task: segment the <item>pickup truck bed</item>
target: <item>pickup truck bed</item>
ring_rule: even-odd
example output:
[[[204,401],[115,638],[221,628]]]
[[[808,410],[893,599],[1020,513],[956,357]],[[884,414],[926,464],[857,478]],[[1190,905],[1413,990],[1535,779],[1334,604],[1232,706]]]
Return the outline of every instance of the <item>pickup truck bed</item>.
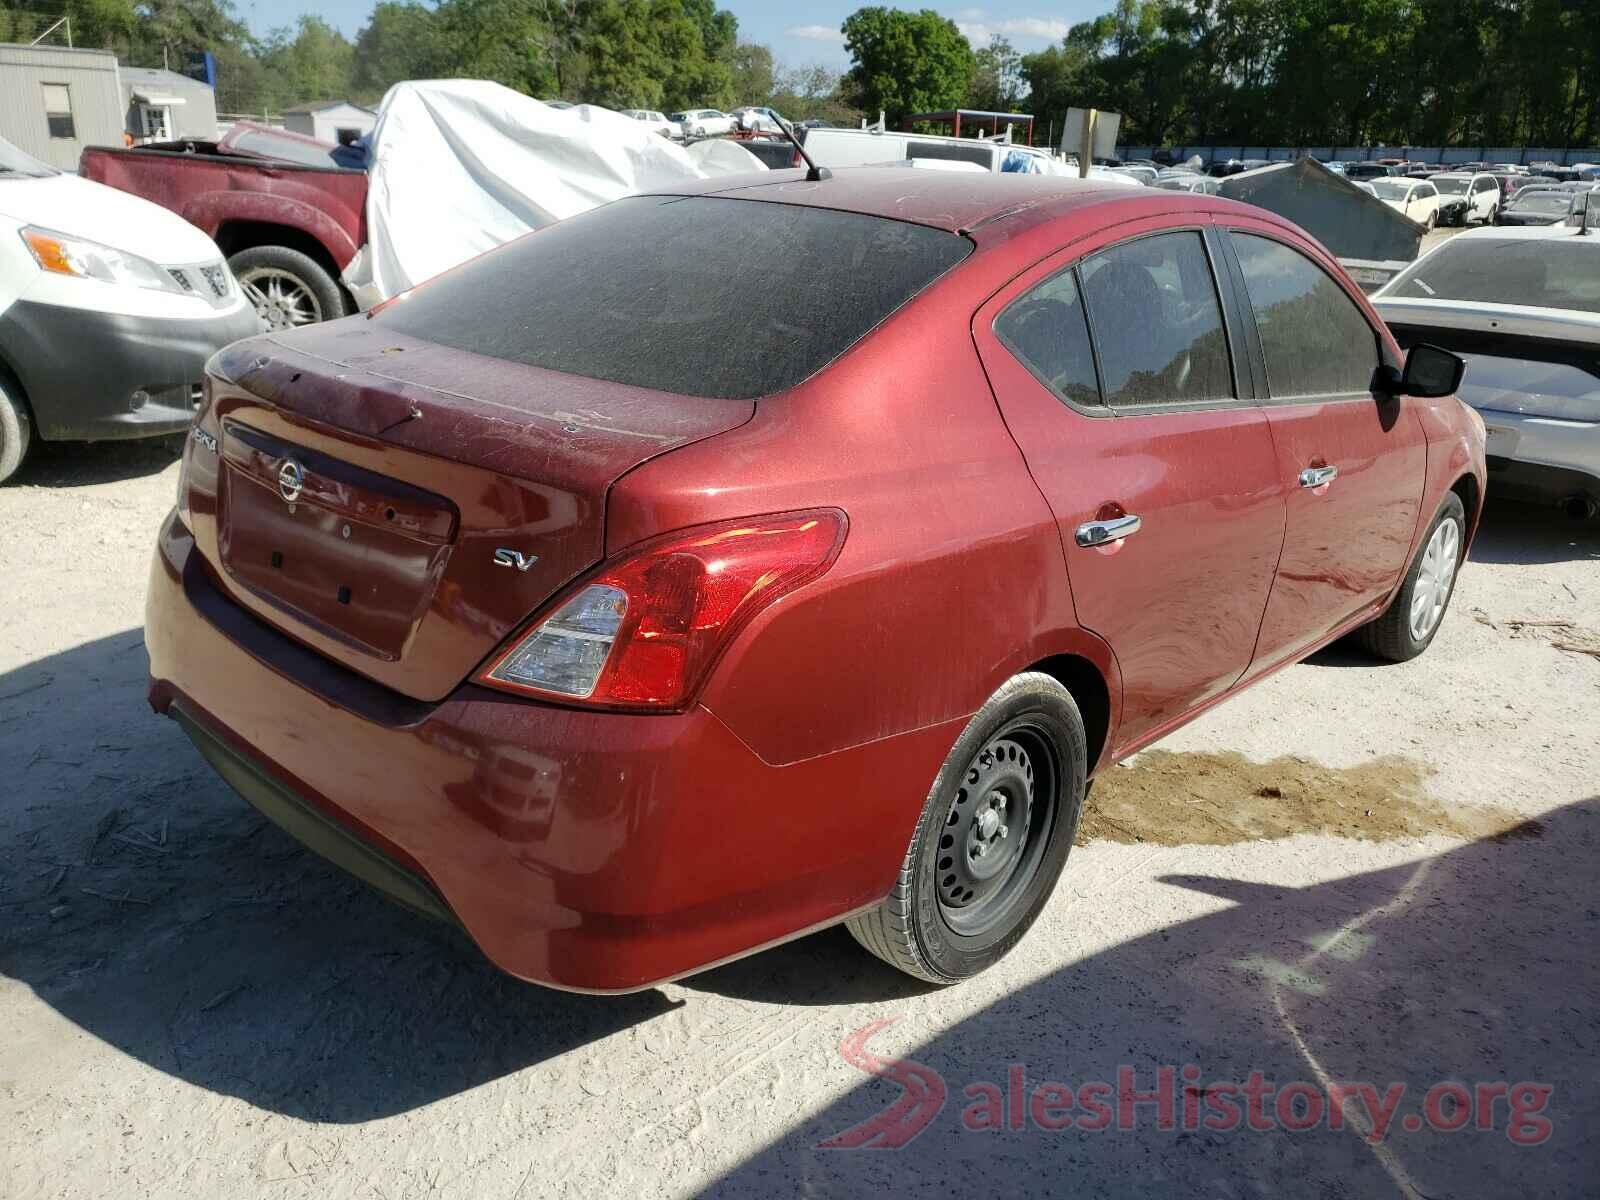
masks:
[[[194,142],[128,149],[89,147],[80,156],[80,176],[135,194],[170,209],[213,237],[226,256],[236,277],[269,325],[282,328],[335,317],[354,311],[354,303],[339,283],[339,275],[366,240],[365,205],[368,182],[366,171],[335,165],[335,147],[275,131],[246,127],[229,134],[221,143]],[[237,149],[240,141],[251,138],[267,147],[283,146],[311,163],[264,157]]]

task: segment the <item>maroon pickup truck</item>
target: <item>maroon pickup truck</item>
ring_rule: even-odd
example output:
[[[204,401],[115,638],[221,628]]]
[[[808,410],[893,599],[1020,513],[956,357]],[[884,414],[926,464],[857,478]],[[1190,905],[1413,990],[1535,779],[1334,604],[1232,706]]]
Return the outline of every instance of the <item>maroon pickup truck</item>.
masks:
[[[211,236],[222,250],[240,284],[270,328],[289,328],[355,312],[355,303],[339,281],[341,272],[366,240],[365,203],[368,185],[363,151],[249,123],[240,123],[218,142],[179,141],[126,149],[95,147],[84,149],[79,166],[80,176],[138,195],[176,212]]]

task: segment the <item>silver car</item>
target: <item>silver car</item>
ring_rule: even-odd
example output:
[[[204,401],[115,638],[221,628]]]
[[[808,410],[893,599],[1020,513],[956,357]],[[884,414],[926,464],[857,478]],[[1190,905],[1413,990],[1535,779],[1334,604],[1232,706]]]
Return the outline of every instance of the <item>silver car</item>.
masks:
[[[1600,509],[1600,233],[1572,225],[1479,229],[1456,235],[1416,261],[1371,298],[1403,348],[1425,341],[1455,352],[1468,363],[1459,397],[1480,412],[1486,425],[1490,495],[1561,505],[1575,517],[1594,517]]]

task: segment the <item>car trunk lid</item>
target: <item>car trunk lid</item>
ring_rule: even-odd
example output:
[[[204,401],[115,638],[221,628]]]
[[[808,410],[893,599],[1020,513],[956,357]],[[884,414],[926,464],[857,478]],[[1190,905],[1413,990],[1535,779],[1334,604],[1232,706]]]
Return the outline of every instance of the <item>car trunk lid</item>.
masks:
[[[418,700],[443,699],[541,603],[603,557],[605,493],[617,478],[653,456],[741,425],[754,413],[751,402],[691,398],[576,377],[435,345],[358,320],[237,343],[213,360],[212,403],[204,422],[218,442],[215,471],[189,470],[189,507],[202,551],[225,590],[259,618],[355,671]]]

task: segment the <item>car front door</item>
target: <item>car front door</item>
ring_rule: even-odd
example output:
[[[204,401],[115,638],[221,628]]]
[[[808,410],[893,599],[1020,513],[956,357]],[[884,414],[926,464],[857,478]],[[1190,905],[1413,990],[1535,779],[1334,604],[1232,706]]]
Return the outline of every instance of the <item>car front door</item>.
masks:
[[[1253,317],[1249,338],[1256,366],[1264,371],[1267,396],[1264,405],[1287,498],[1287,522],[1283,550],[1250,673],[1267,670],[1360,618],[1377,615],[1404,571],[1418,520],[1426,466],[1424,432],[1413,406],[1404,399],[1373,390],[1382,341],[1357,292],[1336,276],[1333,263],[1319,260],[1308,244],[1296,244],[1279,226],[1233,227],[1228,235],[1227,254],[1243,308]]]
[[[1214,285],[1212,234],[1202,227],[1174,228],[1170,218],[1130,223],[1063,250],[1013,281],[978,312],[973,333],[1002,412],[1058,522],[1079,624],[1105,639],[1115,654],[1122,681],[1121,716],[1112,751],[1122,754],[1234,685],[1249,664],[1283,540],[1284,491],[1266,418],[1254,401],[1251,374],[1236,374],[1243,359],[1235,300]]]

